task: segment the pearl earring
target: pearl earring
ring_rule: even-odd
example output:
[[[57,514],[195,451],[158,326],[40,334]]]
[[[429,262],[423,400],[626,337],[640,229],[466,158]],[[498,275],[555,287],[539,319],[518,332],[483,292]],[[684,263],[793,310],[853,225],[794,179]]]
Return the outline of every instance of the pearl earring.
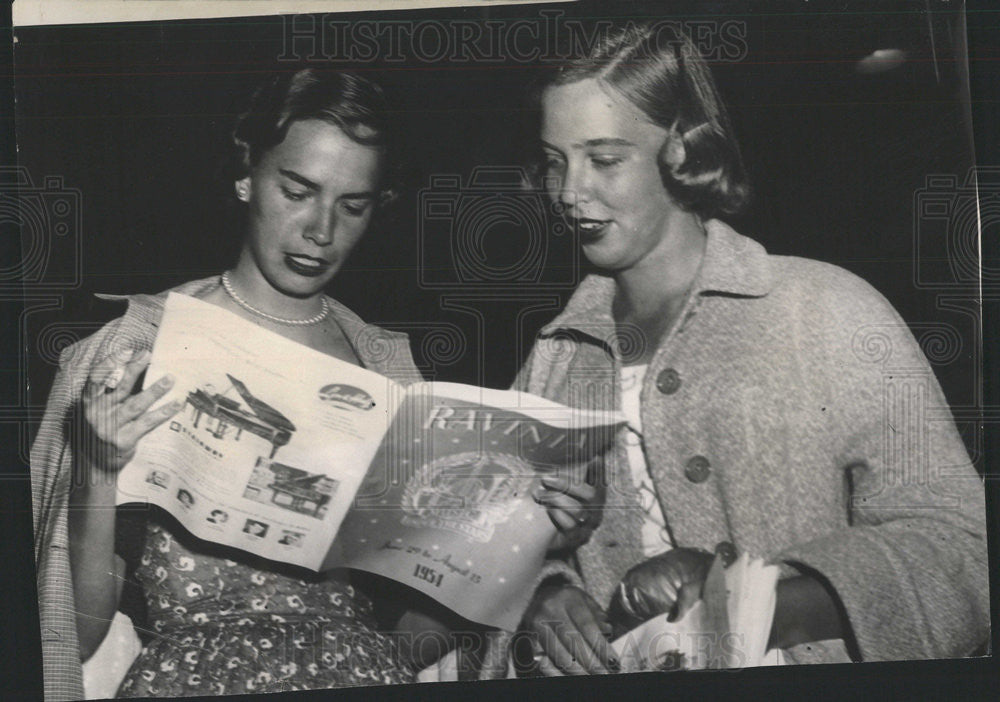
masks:
[[[237,186],[237,193],[238,199],[244,201],[248,200],[248,190],[247,185],[241,184]]]

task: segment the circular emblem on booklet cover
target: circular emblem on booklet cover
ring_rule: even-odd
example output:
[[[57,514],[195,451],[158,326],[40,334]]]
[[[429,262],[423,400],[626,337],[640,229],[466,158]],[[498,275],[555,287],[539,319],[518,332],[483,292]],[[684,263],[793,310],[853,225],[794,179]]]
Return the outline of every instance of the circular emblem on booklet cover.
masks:
[[[492,538],[496,525],[506,521],[516,509],[531,483],[534,473],[533,467],[525,461],[507,454],[483,452],[464,452],[442,457],[426,464],[412,475],[405,488],[402,503],[404,514],[403,525],[443,529],[464,535],[476,541],[486,543]]]

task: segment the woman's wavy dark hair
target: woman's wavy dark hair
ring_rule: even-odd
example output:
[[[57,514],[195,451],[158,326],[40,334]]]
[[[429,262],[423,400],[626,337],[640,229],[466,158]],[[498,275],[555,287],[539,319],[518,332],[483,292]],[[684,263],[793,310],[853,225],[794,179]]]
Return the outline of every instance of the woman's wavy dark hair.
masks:
[[[309,67],[293,73],[278,75],[264,82],[255,92],[249,109],[238,118],[232,134],[232,152],[227,179],[231,182],[246,177],[267,151],[283,141],[291,124],[296,121],[318,119],[338,127],[351,139],[357,143],[378,148],[383,152],[383,175],[381,204],[385,204],[397,196],[395,172],[387,158],[394,152],[394,136],[391,128],[390,109],[382,89],[375,83],[355,73],[340,71],[323,72]]]
[[[689,37],[677,31],[675,24],[632,25],[612,31],[595,43],[587,55],[564,64],[543,79],[533,94],[537,102],[545,88],[594,78],[644,112],[651,122],[668,130],[670,135],[659,155],[661,176],[665,187],[679,205],[706,218],[735,213],[742,209],[749,197],[749,183],[725,108],[708,67]],[[678,152],[684,153],[681,161],[675,157]],[[684,146],[682,152],[675,147],[678,143]]]

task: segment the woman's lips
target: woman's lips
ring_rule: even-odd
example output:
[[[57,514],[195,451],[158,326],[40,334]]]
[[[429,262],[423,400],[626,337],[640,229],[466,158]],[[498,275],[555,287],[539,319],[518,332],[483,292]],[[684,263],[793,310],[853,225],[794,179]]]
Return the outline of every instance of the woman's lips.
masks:
[[[321,275],[329,269],[331,264],[325,260],[303,255],[285,253],[285,265],[292,271],[300,275],[311,277],[315,277]]]
[[[586,218],[580,218],[575,220],[575,227],[580,234],[580,240],[582,244],[591,243],[599,239],[606,229],[611,220],[601,220]]]

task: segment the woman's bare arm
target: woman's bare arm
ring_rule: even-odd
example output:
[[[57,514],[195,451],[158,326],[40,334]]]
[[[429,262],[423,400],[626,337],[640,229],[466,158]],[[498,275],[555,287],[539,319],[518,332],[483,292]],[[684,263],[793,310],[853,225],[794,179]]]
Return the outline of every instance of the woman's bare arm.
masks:
[[[115,476],[99,470],[91,470],[83,485],[77,485],[70,495],[68,520],[70,561],[72,571],[77,630],[82,660],[87,660],[101,643],[118,606],[122,569],[120,561],[114,554],[115,528]]]
[[[70,494],[68,520],[70,561],[73,583],[77,627],[82,660],[89,658],[101,643],[118,606],[123,568],[120,560],[114,554],[115,532],[115,488],[118,473],[134,455],[137,442],[150,431],[174,415],[181,407],[176,403],[170,403],[153,411],[149,408],[173,386],[169,375],[137,395],[131,392],[149,361],[149,352],[141,352],[124,364],[111,362],[95,368],[88,379],[81,398],[81,430],[73,447],[74,463],[73,487]]]

